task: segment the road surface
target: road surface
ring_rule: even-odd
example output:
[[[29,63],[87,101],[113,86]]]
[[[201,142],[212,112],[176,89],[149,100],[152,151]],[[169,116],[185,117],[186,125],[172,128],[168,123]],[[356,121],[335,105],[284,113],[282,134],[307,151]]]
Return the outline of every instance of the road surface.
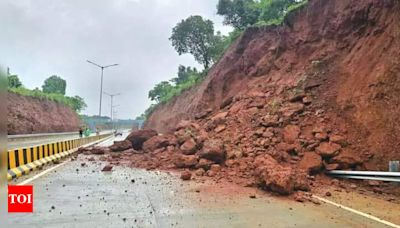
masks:
[[[7,145],[7,149],[10,150],[19,148],[32,147],[38,145],[47,144],[49,143],[63,141],[77,139],[79,138],[79,134],[77,132],[75,135],[67,134],[66,135],[54,133],[51,137],[46,138],[42,137],[36,137],[19,139],[8,140]],[[104,131],[100,133],[103,134],[111,132],[109,131]],[[92,133],[91,136],[95,135],[95,133]]]
[[[283,198],[274,197],[252,188],[244,188],[228,184],[215,186],[211,183],[197,183],[193,181],[185,182],[180,180],[178,174],[173,174],[120,167],[114,167],[112,172],[106,173],[100,171],[105,164],[99,161],[95,163],[86,161],[83,157],[73,161],[68,161],[56,169],[34,180],[30,184],[34,185],[34,214],[9,214],[10,227],[142,227],[385,227],[385,225],[351,213],[328,204],[315,205],[311,203],[304,204]],[[31,175],[16,181],[21,182],[33,176]],[[257,195],[254,200],[249,195]],[[113,140],[103,143],[109,145]]]

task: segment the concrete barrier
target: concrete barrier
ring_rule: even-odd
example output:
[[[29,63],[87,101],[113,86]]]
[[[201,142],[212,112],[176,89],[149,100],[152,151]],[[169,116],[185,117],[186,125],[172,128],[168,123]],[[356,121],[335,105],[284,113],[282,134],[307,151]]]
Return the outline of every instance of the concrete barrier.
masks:
[[[7,179],[10,180],[19,177],[32,171],[50,162],[64,157],[76,152],[79,147],[85,145],[92,143],[111,136],[113,134],[103,134],[105,135],[93,136],[70,140],[55,142],[31,147],[14,149],[8,151],[8,170]]]

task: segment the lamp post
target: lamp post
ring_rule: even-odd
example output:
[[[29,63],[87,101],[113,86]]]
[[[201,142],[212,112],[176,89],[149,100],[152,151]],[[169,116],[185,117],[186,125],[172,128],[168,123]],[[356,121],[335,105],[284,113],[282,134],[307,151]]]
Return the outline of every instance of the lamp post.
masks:
[[[117,96],[121,95],[121,93],[111,94],[110,94],[106,92],[102,92],[105,94],[109,96],[110,96],[111,101],[110,110],[110,117],[112,122],[113,120],[113,108],[116,107],[118,106],[113,106],[113,100],[115,96]]]
[[[110,65],[102,66],[98,64],[91,61],[87,60],[87,62],[96,66],[100,68],[101,68],[101,81],[100,92],[100,96],[99,113],[99,117],[101,117],[102,98],[103,90],[103,79],[104,69],[115,66],[118,66],[118,64],[114,64]]]

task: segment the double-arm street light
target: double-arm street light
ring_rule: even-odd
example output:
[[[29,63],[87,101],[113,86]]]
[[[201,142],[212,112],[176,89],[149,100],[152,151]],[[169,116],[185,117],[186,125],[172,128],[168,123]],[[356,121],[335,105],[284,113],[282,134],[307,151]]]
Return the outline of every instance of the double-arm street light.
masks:
[[[91,61],[87,60],[87,62],[96,66],[100,68],[101,68],[101,81],[100,92],[100,96],[99,113],[99,117],[101,117],[102,105],[103,86],[103,73],[105,68],[113,67],[114,66],[118,66],[118,64],[114,64],[110,65],[102,66],[98,64]]]
[[[110,117],[112,122],[113,120],[113,111],[114,107],[116,107],[119,105],[115,106],[113,104],[113,100],[115,96],[117,96],[121,95],[121,93],[111,94],[110,94],[106,92],[102,92],[105,94],[109,96],[110,96],[111,100],[111,104],[110,108],[111,106],[110,113]]]

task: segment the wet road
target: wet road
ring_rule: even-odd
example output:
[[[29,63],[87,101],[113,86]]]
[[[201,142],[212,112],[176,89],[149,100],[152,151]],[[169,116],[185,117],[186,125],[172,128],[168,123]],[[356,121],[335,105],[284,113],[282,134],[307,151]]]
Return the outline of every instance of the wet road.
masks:
[[[64,134],[66,135],[56,133],[50,137],[44,138],[46,137],[36,137],[28,138],[30,137],[19,139],[18,138],[14,139],[8,140],[7,147],[8,150],[20,148],[30,147],[38,145],[47,144],[49,143],[63,141],[77,139],[79,138],[79,134],[77,132],[75,135],[71,134]],[[104,131],[100,134],[105,134],[111,132],[109,131]],[[91,136],[95,135],[95,133],[92,133]]]
[[[385,227],[384,225],[374,222],[365,218],[326,204],[316,205],[310,203],[304,204],[281,198],[273,197],[252,188],[243,188],[227,184],[215,186],[211,183],[198,183],[194,181],[184,182],[179,179],[178,175],[161,172],[151,172],[143,170],[120,167],[114,167],[112,172],[108,173],[100,172],[105,163],[99,162],[94,163],[79,159],[67,163],[55,170],[33,181],[34,189],[34,214],[10,214],[9,218],[10,226],[15,227],[181,227],[329,227]],[[254,200],[248,197],[253,194],[257,196]]]
[[[76,139],[80,138],[79,137],[78,133],[77,135],[62,135],[49,138],[29,139],[21,141],[12,141],[7,143],[7,146],[8,150],[20,148],[30,147],[49,143],[63,141]]]

